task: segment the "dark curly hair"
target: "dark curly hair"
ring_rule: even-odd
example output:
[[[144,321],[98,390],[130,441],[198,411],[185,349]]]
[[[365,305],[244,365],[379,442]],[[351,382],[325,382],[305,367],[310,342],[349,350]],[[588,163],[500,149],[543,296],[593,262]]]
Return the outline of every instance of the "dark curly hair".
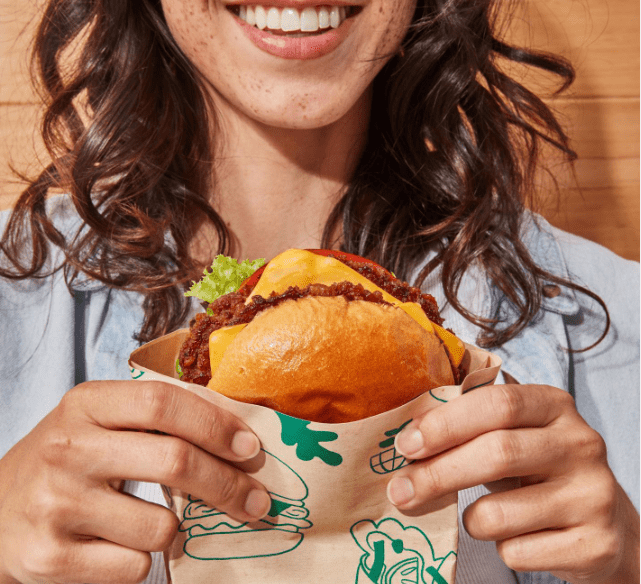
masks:
[[[572,160],[567,136],[542,100],[502,71],[501,63],[514,62],[541,69],[559,77],[561,91],[574,80],[571,64],[556,56],[511,46],[499,38],[497,25],[511,10],[511,2],[496,0],[418,0],[415,16],[399,53],[392,57],[375,79],[371,117],[366,147],[349,185],[328,219],[321,247],[340,245],[346,251],[369,257],[407,280],[430,248],[438,251],[413,284],[420,285],[431,271],[440,266],[446,299],[464,316],[482,328],[478,343],[492,348],[513,337],[532,320],[540,308],[544,281],[561,283],[600,299],[586,289],[558,278],[535,264],[519,236],[523,212],[534,192],[533,180],[541,144],[549,143]],[[182,294],[185,284],[199,277],[203,267],[188,254],[193,227],[207,221],[217,232],[220,253],[230,253],[231,241],[224,222],[207,201],[212,188],[209,167],[215,145],[208,130],[216,120],[202,78],[171,37],[158,0],[49,0],[34,45],[33,62],[47,106],[41,131],[53,162],[25,189],[17,203],[0,244],[12,265],[0,271],[8,279],[45,276],[50,243],[64,249],[64,263],[49,269],[63,270],[69,287],[81,276],[109,285],[144,293],[145,320],[138,338],[144,342],[180,326],[186,318],[188,303]],[[463,274],[473,263],[482,267],[493,285],[516,308],[514,321],[504,322],[470,313],[456,298]],[[47,192],[54,187],[68,192],[85,229],[68,237],[56,229],[44,209]],[[73,61],[64,57],[75,46]]]

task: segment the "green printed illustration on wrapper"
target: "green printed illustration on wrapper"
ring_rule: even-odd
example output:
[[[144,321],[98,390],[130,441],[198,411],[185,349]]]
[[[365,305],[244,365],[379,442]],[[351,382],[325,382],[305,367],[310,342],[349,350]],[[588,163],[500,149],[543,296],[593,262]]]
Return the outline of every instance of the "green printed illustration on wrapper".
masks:
[[[339,466],[343,461],[343,456],[324,447],[319,443],[335,441],[339,436],[334,432],[313,430],[308,427],[311,422],[298,419],[276,411],[276,413],[280,419],[282,428],[281,439],[284,444],[290,446],[296,446],[296,455],[300,460],[309,461],[317,457],[330,466]]]
[[[405,426],[411,422],[411,419],[405,422],[400,426],[384,433],[387,438],[379,443],[378,447],[384,449],[370,458],[370,467],[372,471],[378,474],[387,474],[399,469],[407,465],[408,461],[395,450],[394,443],[395,437]]]
[[[144,375],[144,371],[139,370],[135,368],[131,367],[130,369],[130,373],[133,380],[135,380],[139,379]]]
[[[393,518],[386,518],[380,521],[364,520],[355,523],[351,528],[351,536],[364,553],[361,557],[356,575],[355,584],[454,584],[446,579],[443,574],[452,573],[457,553],[450,551],[438,558],[429,537],[419,528],[412,526],[405,527],[401,522]]]
[[[256,522],[243,522],[237,521],[218,509],[207,506],[202,500],[189,496],[189,502],[183,511],[182,520],[179,526],[179,532],[187,533],[187,538],[183,546],[183,550],[187,556],[195,560],[208,561],[224,561],[247,559],[281,555],[292,551],[298,547],[304,538],[304,534],[301,530],[310,528],[313,524],[307,519],[309,512],[304,503],[308,495],[308,488],[302,478],[287,464],[269,452],[263,451],[265,455],[265,467],[268,467],[267,476],[278,482],[278,486],[267,485],[272,502],[271,508],[266,517]]]

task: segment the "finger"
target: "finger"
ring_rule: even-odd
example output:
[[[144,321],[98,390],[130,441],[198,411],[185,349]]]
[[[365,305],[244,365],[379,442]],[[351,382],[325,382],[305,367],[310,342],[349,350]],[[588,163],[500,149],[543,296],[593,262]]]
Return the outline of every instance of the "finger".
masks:
[[[77,506],[66,527],[69,535],[98,538],[132,549],[147,552],[166,550],[172,542],[178,529],[179,520],[173,512],[162,506],[139,499],[128,494],[106,490],[94,494],[90,504]]]
[[[159,382],[112,382],[105,389],[105,385],[82,384],[74,389],[68,399],[79,399],[84,412],[97,424],[108,429],[154,430],[182,438],[217,456],[234,461],[244,460],[255,457],[260,448],[259,440],[248,426],[232,414],[196,395],[177,386]]]
[[[574,402],[567,392],[546,386],[510,385],[493,385],[479,388],[431,410],[420,418],[413,421],[396,436],[395,445],[398,452],[407,458],[418,459],[434,455],[469,441],[482,434],[493,430],[526,427],[541,427],[551,424],[565,412],[574,411]]]
[[[463,513],[463,523],[467,531],[473,538],[484,541],[498,541],[516,537],[528,533],[551,529],[561,529],[578,525],[581,521],[584,510],[576,506],[576,501],[586,500],[589,493],[589,486],[582,481],[575,484],[561,478],[500,493],[485,495],[468,506]]]
[[[249,521],[261,518],[270,510],[271,500],[265,488],[254,478],[186,441],[172,436],[133,432],[117,432],[109,431],[110,448],[102,453],[96,479],[109,481],[120,479],[159,483],[190,493],[241,521]]]
[[[595,529],[587,525],[574,528],[536,532],[497,542],[497,551],[507,566],[519,572],[546,571],[568,580],[602,581],[597,577],[601,571],[610,567],[613,561],[621,552],[621,541],[610,532]]]
[[[535,475],[545,476],[553,472],[558,472],[569,458],[564,442],[559,441],[555,444],[551,438],[549,430],[527,428],[515,430],[499,430],[478,436],[469,442],[429,459],[419,461],[400,470],[388,485],[388,496],[391,502],[402,509],[412,508],[425,502],[466,488],[507,478]]]
[[[62,545],[53,541],[32,543],[25,555],[28,559],[26,563],[27,569],[23,571],[25,581],[44,581],[53,583],[80,584],[90,582],[94,584],[124,584],[142,582],[151,568],[151,557],[149,553],[133,550],[102,540],[79,540],[66,545]]]

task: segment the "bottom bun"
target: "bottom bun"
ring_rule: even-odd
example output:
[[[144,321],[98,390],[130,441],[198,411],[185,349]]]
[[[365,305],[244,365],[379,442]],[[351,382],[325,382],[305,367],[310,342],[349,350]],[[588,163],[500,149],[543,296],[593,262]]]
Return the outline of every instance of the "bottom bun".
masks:
[[[301,419],[321,422],[340,423],[366,418],[398,407],[430,389],[454,383],[450,361],[439,338],[426,330],[398,307],[362,301],[347,301],[342,297],[306,297],[298,300],[289,300],[278,306],[262,312],[238,334],[227,349],[219,366],[213,375],[208,387],[236,400],[262,405]]]
[[[295,549],[303,539],[303,534],[297,532],[280,529],[251,529],[251,523],[240,531],[218,531],[211,533],[195,531],[192,527],[189,538],[185,542],[183,548],[185,554],[194,559],[205,560],[228,560],[253,558],[279,555]]]

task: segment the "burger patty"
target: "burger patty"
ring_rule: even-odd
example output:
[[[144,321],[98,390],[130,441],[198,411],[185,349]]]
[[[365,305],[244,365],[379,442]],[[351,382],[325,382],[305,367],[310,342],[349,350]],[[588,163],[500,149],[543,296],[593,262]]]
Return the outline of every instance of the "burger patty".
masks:
[[[207,313],[198,313],[190,323],[190,335],[181,348],[179,355],[179,361],[182,373],[181,380],[206,386],[211,378],[209,351],[209,335],[220,328],[249,323],[261,311],[275,306],[287,300],[294,300],[310,296],[342,296],[348,301],[364,301],[392,306],[383,299],[381,292],[370,292],[361,285],[356,285],[346,281],[331,285],[313,284],[305,288],[291,287],[281,294],[274,294],[267,298],[255,295],[247,305],[246,302],[253,289],[246,289],[241,292],[232,293],[222,296],[209,305]],[[439,314],[436,302],[433,297],[406,283],[394,278],[381,268],[355,262],[340,260],[401,302],[417,302],[431,321],[441,325],[443,321]],[[459,382],[460,373],[454,366],[455,382]]]

